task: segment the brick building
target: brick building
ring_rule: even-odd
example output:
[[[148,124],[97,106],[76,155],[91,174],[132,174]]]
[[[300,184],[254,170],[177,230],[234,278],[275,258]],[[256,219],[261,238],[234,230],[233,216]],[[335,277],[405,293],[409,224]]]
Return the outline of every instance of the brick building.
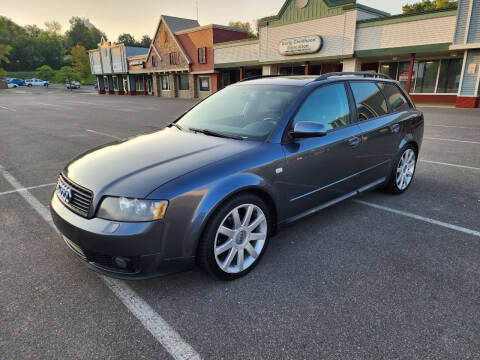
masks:
[[[244,39],[248,36],[244,30],[218,25],[213,25],[200,26],[198,21],[162,15],[158,25],[145,61],[145,67],[143,71],[152,75],[152,89],[153,95],[162,97],[201,98],[206,97],[219,88],[219,77],[214,68],[214,44],[236,40]]]

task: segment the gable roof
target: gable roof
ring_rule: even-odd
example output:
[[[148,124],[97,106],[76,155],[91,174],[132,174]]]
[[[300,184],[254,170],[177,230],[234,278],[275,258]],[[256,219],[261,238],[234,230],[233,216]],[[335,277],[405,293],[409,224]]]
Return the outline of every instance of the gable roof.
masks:
[[[259,26],[264,26],[268,25],[272,22],[281,22],[285,14],[289,12],[295,11],[299,13],[293,16],[295,20],[286,21],[286,23],[293,22],[298,22],[308,20],[315,18],[324,17],[325,15],[316,14],[309,13],[313,11],[321,13],[324,11],[318,10],[322,7],[326,8],[329,15],[339,15],[344,13],[344,11],[352,9],[360,9],[374,14],[378,16],[390,16],[390,14],[383,11],[362,5],[357,3],[357,0],[310,0],[307,6],[315,9],[313,10],[308,10],[306,14],[304,9],[298,9],[296,6],[296,0],[285,0],[277,15],[261,18],[259,21]]]
[[[198,21],[189,19],[174,17],[165,15],[161,15],[155,33],[153,37],[152,42],[147,54],[147,60],[150,55],[153,48],[159,56],[159,52],[156,47],[155,44],[159,31],[162,20],[180,50],[182,54],[186,59],[189,64],[193,63],[175,34],[175,32],[172,27],[180,31],[188,29],[192,27],[196,27],[200,26]]]
[[[126,54],[127,57],[132,56],[144,55],[148,53],[149,49],[149,48],[125,46]]]
[[[169,28],[173,33],[174,33],[188,29],[198,27],[200,26],[199,22],[196,20],[174,17],[170,16],[162,15],[162,17]]]

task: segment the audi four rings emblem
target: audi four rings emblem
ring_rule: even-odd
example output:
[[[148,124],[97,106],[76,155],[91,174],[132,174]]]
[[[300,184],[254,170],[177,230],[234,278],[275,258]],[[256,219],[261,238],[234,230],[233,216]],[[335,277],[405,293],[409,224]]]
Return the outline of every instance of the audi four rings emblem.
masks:
[[[68,187],[63,184],[60,184],[60,182],[57,186],[57,194],[67,203],[69,203],[71,201],[72,197],[72,190]]]

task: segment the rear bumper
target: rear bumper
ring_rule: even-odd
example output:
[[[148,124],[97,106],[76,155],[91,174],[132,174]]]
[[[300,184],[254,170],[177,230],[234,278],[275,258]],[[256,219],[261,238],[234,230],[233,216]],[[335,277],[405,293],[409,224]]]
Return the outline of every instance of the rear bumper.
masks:
[[[54,192],[52,196],[50,209],[53,220],[69,248],[91,269],[108,276],[124,279],[145,279],[180,271],[190,268],[195,264],[195,258],[174,258],[166,259],[163,255],[166,244],[166,231],[168,224],[161,221],[138,223],[114,222],[98,218],[86,219],[77,215],[64,206]]]

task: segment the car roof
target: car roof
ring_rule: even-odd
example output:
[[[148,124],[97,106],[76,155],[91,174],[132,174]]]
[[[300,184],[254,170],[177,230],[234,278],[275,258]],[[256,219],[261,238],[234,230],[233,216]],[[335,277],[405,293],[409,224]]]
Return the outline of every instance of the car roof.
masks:
[[[366,80],[370,81],[393,82],[397,82],[389,78],[368,77],[362,76],[345,74],[345,75],[335,73],[330,77],[305,75],[307,76],[283,76],[279,75],[258,77],[248,78],[234,85],[243,85],[250,84],[263,85],[306,86],[313,83],[321,83],[341,81],[347,80],[350,81],[359,81]]]

